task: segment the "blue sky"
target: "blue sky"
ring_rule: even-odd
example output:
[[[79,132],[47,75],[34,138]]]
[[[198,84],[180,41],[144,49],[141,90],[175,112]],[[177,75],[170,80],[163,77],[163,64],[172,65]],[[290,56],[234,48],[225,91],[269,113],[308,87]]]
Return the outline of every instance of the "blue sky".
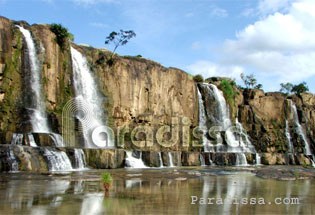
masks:
[[[126,30],[134,30],[138,36],[129,42],[126,46],[118,48],[117,52],[122,55],[141,55],[146,58],[159,62],[164,66],[180,68],[192,74],[202,74],[205,78],[213,76],[221,76],[235,78],[240,84],[239,73],[254,74],[266,91],[272,91],[279,90],[279,84],[283,82],[291,82],[295,84],[306,81],[311,91],[315,93],[315,0],[309,0],[27,0],[0,0],[0,15],[15,20],[24,20],[31,24],[36,23],[60,23],[67,27],[74,35],[76,43],[112,49],[104,44],[105,38],[111,31]]]

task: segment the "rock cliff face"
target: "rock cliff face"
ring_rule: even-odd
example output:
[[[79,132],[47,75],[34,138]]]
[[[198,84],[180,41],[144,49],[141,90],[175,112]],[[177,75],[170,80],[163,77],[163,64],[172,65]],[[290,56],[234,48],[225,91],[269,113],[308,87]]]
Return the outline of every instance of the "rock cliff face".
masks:
[[[143,58],[115,56],[114,61],[110,66],[106,59],[111,53],[106,50],[71,44],[86,57],[103,99],[104,114],[107,118],[107,124],[116,131],[122,126],[128,126],[130,129],[125,136],[125,143],[123,147],[127,149],[136,148],[130,141],[130,132],[136,125],[151,126],[154,134],[163,125],[170,125],[173,117],[178,117],[179,125],[182,125],[182,118],[187,117],[191,122],[187,124],[192,128],[198,125],[199,119],[197,86],[190,75],[176,68],[166,68],[155,62]],[[13,132],[25,133],[30,131],[29,116],[27,106],[29,99],[27,88],[27,76],[26,72],[28,65],[25,56],[28,52],[23,36],[15,25],[22,25],[31,32],[36,44],[38,56],[41,66],[41,77],[42,89],[51,128],[55,133],[61,133],[62,119],[62,110],[67,101],[74,97],[70,44],[63,49],[56,43],[55,34],[50,31],[48,25],[29,25],[24,22],[16,22],[0,16],[0,141],[4,144],[10,143]],[[280,93],[265,93],[260,90],[244,90],[238,89],[234,86],[235,95],[233,103],[230,104],[232,121],[235,122],[236,116],[246,130],[253,144],[258,152],[267,153],[283,153],[288,151],[288,141],[286,133],[286,120],[295,152],[304,153],[304,140],[296,130],[296,121],[291,105],[296,104],[298,121],[301,125],[312,152],[315,152],[315,96],[311,94],[303,94],[299,96],[286,96]],[[182,146],[184,135],[180,128],[179,139],[176,145],[169,148],[164,148],[157,144],[155,138],[153,146],[142,148],[148,151],[187,151],[193,148]],[[202,96],[206,101],[208,108],[210,112],[214,99],[206,91],[202,91]],[[220,80],[212,81],[213,83],[219,86]]]
[[[153,128],[154,133],[160,126],[171,123],[172,117],[179,117],[179,123],[184,116],[191,120],[191,126],[196,126],[198,122],[198,102],[196,98],[196,86],[190,75],[176,68],[166,68],[155,62],[140,58],[115,56],[113,65],[109,66],[105,57],[110,54],[109,51],[71,44],[78,50],[86,56],[104,100],[104,112],[108,119],[108,125],[115,129],[119,126],[129,126],[130,130],[137,125],[147,125]],[[1,73],[0,85],[1,125],[1,139],[3,143],[9,143],[13,132],[21,133],[30,131],[26,106],[28,98],[27,92],[23,92],[23,87],[26,83],[24,71],[28,65],[24,61],[27,48],[22,35],[15,25],[20,25],[31,31],[37,47],[38,58],[41,63],[41,80],[50,126],[54,132],[61,133],[62,115],[62,108],[68,100],[74,97],[70,44],[62,50],[56,42],[54,33],[50,31],[48,25],[29,25],[24,22],[15,22],[0,16],[1,39],[0,37],[1,57],[0,65]],[[132,147],[127,133],[126,138],[126,148]],[[154,142],[152,150],[159,150],[160,146]],[[179,143],[171,149],[180,150]]]
[[[302,136],[297,130],[296,120],[297,120],[301,127],[306,140],[310,146],[310,149],[313,154],[315,150],[314,145],[315,138],[314,133],[315,129],[314,124],[314,113],[315,107],[314,103],[315,95],[310,93],[305,93],[298,95],[288,96],[278,92],[265,93],[261,90],[257,90],[239,89],[234,86],[235,96],[234,103],[229,107],[232,107],[231,118],[238,116],[238,121],[242,124],[250,138],[252,143],[258,152],[279,153],[289,152],[289,138],[295,153],[306,153],[305,149],[305,141]],[[297,118],[295,120],[294,112],[292,108],[295,104],[297,112]],[[211,81],[210,82],[220,87],[221,80],[217,81]],[[211,96],[207,95],[210,99],[205,100],[211,103]],[[208,109],[211,110],[211,105],[208,105]]]

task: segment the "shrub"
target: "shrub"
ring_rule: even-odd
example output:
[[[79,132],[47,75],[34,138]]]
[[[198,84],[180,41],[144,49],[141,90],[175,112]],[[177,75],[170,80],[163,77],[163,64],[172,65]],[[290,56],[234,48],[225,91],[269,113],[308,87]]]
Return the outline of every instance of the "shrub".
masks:
[[[224,95],[230,106],[231,107],[235,106],[234,105],[234,101],[236,93],[233,88],[233,87],[235,84],[235,82],[234,81],[222,80],[219,86],[220,90],[222,90]]]
[[[307,82],[303,82],[297,85],[294,85],[292,89],[292,92],[298,94],[299,94],[309,91],[309,89],[306,83]]]
[[[199,74],[198,74],[194,76],[193,79],[194,81],[198,83],[199,82],[203,82],[204,80],[203,76]]]
[[[101,179],[103,183],[108,183],[108,184],[112,182],[113,179],[112,178],[109,172],[106,172],[102,174]]]
[[[67,31],[69,30],[60,24],[56,24],[54,23],[50,25],[50,29],[56,36],[56,41],[62,49],[65,45],[68,40],[73,41],[74,39],[74,35]]]

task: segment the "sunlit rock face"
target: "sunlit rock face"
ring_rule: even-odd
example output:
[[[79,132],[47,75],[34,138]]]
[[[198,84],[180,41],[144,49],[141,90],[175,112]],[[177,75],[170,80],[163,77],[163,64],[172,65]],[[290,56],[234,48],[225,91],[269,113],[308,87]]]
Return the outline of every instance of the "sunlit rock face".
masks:
[[[107,124],[116,132],[119,126],[130,126],[129,134],[125,135],[125,144],[123,148],[127,150],[142,150],[148,152],[143,154],[145,160],[149,165],[160,167],[161,159],[164,166],[170,166],[168,151],[172,152],[171,156],[176,165],[200,165],[200,154],[196,151],[205,151],[204,149],[191,147],[192,139],[188,141],[188,146],[183,146],[184,133],[180,129],[178,143],[167,149],[154,141],[152,146],[147,145],[140,149],[131,143],[130,132],[137,125],[150,126],[154,133],[163,125],[170,125],[173,117],[178,117],[180,125],[184,116],[191,120],[189,127],[191,129],[199,125],[200,120],[198,90],[203,101],[206,119],[204,124],[208,127],[219,124],[221,119],[214,92],[202,86],[198,88],[196,83],[192,80],[192,76],[177,68],[166,68],[156,62],[142,58],[115,55],[113,64],[109,65],[106,58],[110,53],[105,50],[71,44],[87,61],[87,66],[95,80],[95,87],[99,91],[101,99],[100,109]],[[48,25],[30,25],[25,22],[17,22],[0,17],[0,135],[0,143],[5,144],[10,143],[14,134],[30,133],[32,129],[29,111],[25,105],[32,100],[28,94],[25,79],[25,74],[27,47],[22,34],[17,25],[23,26],[32,36],[39,64],[41,77],[42,100],[45,104],[48,124],[52,133],[62,133],[62,113],[64,105],[75,96],[73,73],[70,44],[66,45],[63,49],[56,43],[55,36],[49,29]],[[299,95],[287,96],[277,92],[271,93],[266,93],[260,90],[249,90],[239,89],[234,85],[235,95],[234,102],[230,103],[223,92],[227,105],[225,109],[231,125],[241,124],[247,134],[248,138],[258,153],[270,153],[262,156],[262,162],[268,164],[275,163],[273,153],[280,154],[290,153],[306,154],[305,159],[300,156],[297,163],[307,163],[308,156],[315,153],[315,95],[308,93]],[[104,168],[114,168],[124,166],[119,162],[115,163],[111,161],[105,164],[101,159],[107,156],[98,151],[89,152],[83,151],[92,158],[100,156],[97,166]],[[228,155],[218,154],[210,158],[215,162],[224,164],[237,162],[234,154]],[[44,134],[38,136],[38,146],[51,146],[49,137]],[[220,83],[229,79],[213,78],[208,80],[209,84],[214,84],[220,91]],[[288,163],[287,158],[279,156],[275,162],[281,164]],[[247,164],[255,163],[251,156],[244,154]],[[120,160],[126,157],[119,152],[115,160]],[[179,152],[184,151],[191,154],[174,154],[175,151]],[[291,109],[294,104],[297,113]],[[109,160],[114,159],[108,154]],[[308,142],[309,150],[305,147]],[[211,162],[204,159],[205,163]],[[223,149],[222,153],[228,152]]]

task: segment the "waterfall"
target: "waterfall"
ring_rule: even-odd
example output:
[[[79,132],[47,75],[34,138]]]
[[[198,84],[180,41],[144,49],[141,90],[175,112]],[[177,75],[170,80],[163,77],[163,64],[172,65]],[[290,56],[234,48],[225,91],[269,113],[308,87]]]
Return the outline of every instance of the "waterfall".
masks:
[[[303,146],[305,147],[304,150],[305,150],[304,154],[307,155],[312,155],[309,144],[307,140],[303,131],[303,129],[299,122],[298,114],[297,113],[296,106],[292,104],[291,105],[291,111],[293,112],[295,124],[296,124],[296,131],[301,138],[302,138],[305,145]]]
[[[247,165],[247,161],[246,157],[244,153],[236,153],[236,164],[234,165],[239,166],[245,166]]]
[[[206,136],[208,131],[206,123],[207,120],[205,112],[204,102],[202,99],[202,97],[198,87],[197,88],[198,101],[199,107],[199,125],[198,125],[202,132],[203,132],[202,137],[202,142],[204,147],[204,151],[207,152],[214,152],[214,150],[213,146],[207,138]]]
[[[7,153],[7,163],[8,163],[10,167],[9,166],[9,171],[18,171],[19,169],[19,165],[12,149],[10,147],[9,151],[5,152]]]
[[[256,158],[256,165],[261,165],[261,156],[257,153],[255,154]]]
[[[228,104],[226,102],[222,91],[219,90],[216,85],[210,84],[207,85],[211,91],[217,103],[216,105],[217,109],[217,115],[213,116],[220,127],[221,125],[224,131],[226,131],[226,142],[228,143],[227,150],[228,152],[237,153],[244,152],[248,152],[255,153],[255,149],[251,143],[247,135],[244,131],[242,124],[238,122],[238,117],[236,117],[236,124],[233,131],[231,131],[232,122],[230,116],[230,112]],[[218,148],[219,152],[226,151],[222,146],[219,150]]]
[[[33,147],[37,147],[37,145],[34,139],[34,138],[33,134],[28,134],[28,138],[30,146]]]
[[[132,151],[126,151],[126,157],[125,161],[126,167],[137,168],[148,168],[144,163],[141,158],[142,158],[142,152],[140,152],[140,156],[139,158],[135,158],[133,155]]]
[[[76,98],[76,102],[79,104],[79,108],[83,111],[85,109],[90,110],[86,114],[89,116],[82,116],[82,118],[78,116],[79,119],[85,118],[89,118],[86,123],[82,123],[84,139],[85,139],[85,146],[88,148],[95,148],[95,142],[90,139],[91,132],[96,128],[105,125],[102,121],[104,118],[103,113],[103,109],[102,100],[98,92],[97,85],[89,68],[88,63],[85,57],[78,51],[71,46],[71,52],[73,67],[73,81]],[[110,147],[114,147],[114,143],[111,139],[107,137],[107,141],[104,141],[104,139],[100,140],[97,145],[99,147],[104,147],[108,146]]]
[[[204,158],[201,153],[200,155],[199,153],[199,157],[201,165],[202,166],[206,166]]]
[[[31,91],[33,99],[33,107],[28,109],[32,111],[30,118],[33,132],[40,132],[49,133],[50,131],[45,111],[45,105],[42,101],[41,94],[41,77],[40,70],[41,70],[36,51],[36,47],[33,39],[29,30],[25,29],[21,26],[17,26],[23,35],[25,39],[27,47],[28,53],[27,51],[28,56],[29,68],[24,69],[30,69],[30,81]]]
[[[12,145],[22,145],[23,141],[23,139],[24,135],[19,133],[13,133],[12,139],[11,142]]]
[[[161,153],[162,152],[158,152],[160,165],[160,168],[164,167],[162,158]]]
[[[170,167],[174,167],[173,160],[171,152],[168,152],[169,162]]]
[[[64,147],[64,145],[62,137],[60,134],[52,133],[49,134],[49,135],[54,141],[55,147]]]
[[[288,142],[289,153],[294,153],[294,148],[291,141],[290,131],[289,130],[288,122],[286,119],[286,123],[285,132],[286,138]]]
[[[49,168],[49,171],[70,171],[72,170],[72,166],[70,161],[68,157],[65,152],[61,151],[56,151],[46,148],[44,148],[44,154],[43,154],[47,159],[48,164]]]
[[[75,148],[74,151],[75,167],[77,169],[84,169],[86,166],[85,156],[83,151],[84,150]]]
[[[104,208],[104,193],[89,193],[84,195],[84,199],[82,204],[81,209],[80,215],[93,215],[106,214],[106,212]]]

